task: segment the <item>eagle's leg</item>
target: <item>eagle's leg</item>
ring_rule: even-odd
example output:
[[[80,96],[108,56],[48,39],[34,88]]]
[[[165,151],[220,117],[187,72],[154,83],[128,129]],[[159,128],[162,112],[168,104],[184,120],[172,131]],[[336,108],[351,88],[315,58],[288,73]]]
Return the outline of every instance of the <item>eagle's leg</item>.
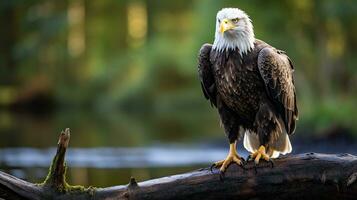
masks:
[[[259,161],[262,159],[267,160],[265,161],[271,162],[270,156],[266,153],[266,147],[263,145],[261,145],[258,149],[258,150],[253,153],[249,156],[249,159],[254,160],[255,164],[259,164]]]
[[[242,167],[244,163],[244,159],[238,155],[236,148],[236,144],[238,139],[240,127],[239,119],[234,111],[233,111],[224,103],[220,97],[217,97],[217,106],[221,121],[221,123],[223,126],[226,134],[228,138],[230,146],[229,152],[226,158],[225,159],[214,163],[211,168],[213,167],[220,168],[220,174],[221,179],[222,179],[226,170],[231,163],[235,163]]]
[[[260,147],[248,157],[250,157],[249,161],[254,159],[255,165],[259,164],[260,160],[264,160],[272,164],[271,157],[274,151],[271,145],[277,142],[275,137],[282,132],[281,127],[276,116],[274,109],[271,105],[267,103],[262,103],[256,115],[255,121],[254,123],[257,129],[257,133],[259,140]]]
[[[238,155],[236,148],[236,140],[234,143],[230,143],[230,148],[229,152],[227,156],[224,160],[218,161],[213,164],[212,167],[220,168],[220,172],[222,173],[226,172],[225,171],[232,162],[233,164],[233,162],[241,166],[243,165],[244,159]]]

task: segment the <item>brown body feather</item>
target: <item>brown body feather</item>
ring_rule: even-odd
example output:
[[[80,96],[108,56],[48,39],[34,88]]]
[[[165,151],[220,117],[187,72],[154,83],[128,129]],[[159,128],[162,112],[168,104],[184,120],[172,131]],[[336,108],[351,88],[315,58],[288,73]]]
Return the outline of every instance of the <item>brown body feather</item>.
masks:
[[[231,142],[237,139],[240,127],[258,134],[261,145],[268,144],[273,144],[275,139],[285,131],[289,134],[293,133],[298,114],[293,77],[293,67],[289,58],[282,52],[257,39],[254,44],[254,48],[247,53],[240,56],[239,50],[221,51],[214,50],[211,45],[207,44],[203,45],[200,51],[199,60],[199,74],[203,91],[206,98],[210,100],[217,108],[226,133]]]

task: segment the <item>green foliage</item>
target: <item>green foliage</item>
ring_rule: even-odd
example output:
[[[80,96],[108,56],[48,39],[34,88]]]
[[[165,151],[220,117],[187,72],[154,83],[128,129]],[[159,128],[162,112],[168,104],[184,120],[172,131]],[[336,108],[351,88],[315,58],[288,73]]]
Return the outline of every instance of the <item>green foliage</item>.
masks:
[[[203,43],[213,42],[216,12],[223,7],[238,7],[246,11],[252,18],[257,38],[261,39],[280,49],[285,50],[295,63],[296,84],[301,114],[299,124],[316,124],[314,128],[328,126],[332,123],[339,123],[357,130],[356,125],[351,117],[355,112],[357,72],[356,64],[357,27],[354,20],[357,14],[357,4],[351,0],[342,1],[334,0],[323,1],[297,0],[273,1],[254,0],[248,1],[225,0],[169,1],[142,0],[132,1],[53,1],[39,0],[37,1],[1,1],[0,6],[0,18],[3,27],[0,31],[0,67],[1,89],[13,92],[0,95],[0,104],[6,106],[21,100],[43,93],[54,98],[59,108],[89,108],[101,112],[115,109],[127,111],[131,113],[172,113],[176,116],[180,116],[179,112],[196,113],[191,116],[207,115],[215,118],[216,113],[207,111],[209,104],[204,102],[197,79],[196,59],[198,50]],[[131,36],[130,24],[136,16],[142,16],[138,23],[146,24],[145,34],[134,30]],[[84,41],[84,49],[78,54],[70,53],[81,46],[77,44]],[[138,12],[134,17],[129,14],[131,8]],[[78,17],[84,11],[83,17]]]

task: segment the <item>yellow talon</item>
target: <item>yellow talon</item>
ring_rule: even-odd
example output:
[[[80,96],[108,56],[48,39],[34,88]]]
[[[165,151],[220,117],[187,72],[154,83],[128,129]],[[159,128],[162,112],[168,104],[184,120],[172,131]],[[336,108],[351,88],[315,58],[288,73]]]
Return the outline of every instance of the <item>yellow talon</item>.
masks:
[[[242,159],[238,154],[236,150],[236,142],[232,144],[230,144],[230,148],[229,153],[225,159],[220,161],[215,162],[214,165],[216,167],[220,167],[220,171],[224,173],[228,166],[228,165],[234,162],[239,165],[243,165]]]
[[[266,155],[266,150],[264,146],[262,145],[261,145],[258,150],[250,155],[251,158],[255,160],[253,161],[257,164],[259,164],[260,159],[265,159],[263,160],[269,161],[270,159],[270,157],[267,153]]]

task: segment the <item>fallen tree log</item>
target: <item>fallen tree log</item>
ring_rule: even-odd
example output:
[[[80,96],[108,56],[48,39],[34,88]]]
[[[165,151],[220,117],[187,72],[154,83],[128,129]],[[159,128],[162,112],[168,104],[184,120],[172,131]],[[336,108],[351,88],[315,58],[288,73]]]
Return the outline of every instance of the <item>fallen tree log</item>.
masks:
[[[244,169],[232,164],[228,169],[225,177],[222,181],[217,170],[212,171],[208,168],[201,169],[183,174],[155,179],[138,183],[132,177],[128,185],[115,186],[106,188],[71,186],[66,182],[66,173],[65,154],[71,134],[67,128],[59,137],[57,152],[50,167],[48,175],[43,183],[35,184],[27,182],[0,171],[0,199],[106,199],[228,199],[309,199],[313,198],[324,199],[357,199],[357,157],[349,154],[332,155],[311,153],[287,156],[275,160],[274,168],[271,168],[269,163],[262,163],[255,169],[254,162],[248,162]]]

